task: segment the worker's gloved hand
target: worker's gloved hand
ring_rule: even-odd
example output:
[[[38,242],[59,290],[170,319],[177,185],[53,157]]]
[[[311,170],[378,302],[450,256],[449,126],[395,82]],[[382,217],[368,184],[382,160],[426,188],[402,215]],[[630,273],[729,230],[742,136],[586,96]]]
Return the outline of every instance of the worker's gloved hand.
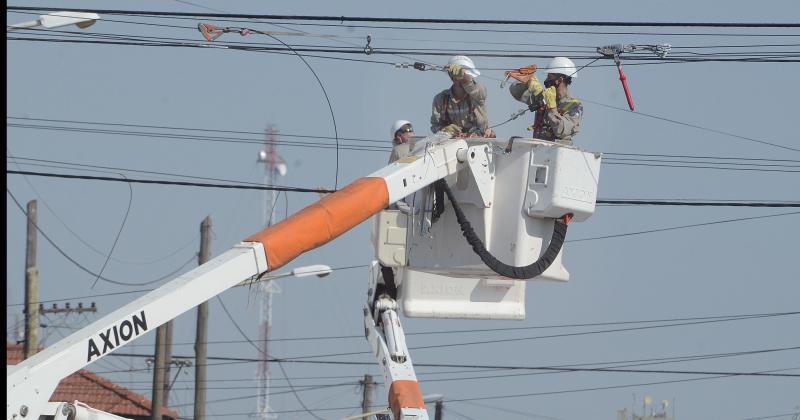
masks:
[[[455,80],[463,79],[464,73],[463,69],[460,65],[456,64],[451,64],[445,67],[450,77]]]
[[[460,134],[461,133],[461,129],[458,125],[454,124],[451,124],[446,126],[439,130],[440,132],[444,132],[449,134],[452,136],[456,136]]]
[[[484,131],[483,136],[483,137],[488,138],[496,138],[496,133],[490,128],[488,128]]]
[[[413,209],[404,201],[399,201],[395,203],[395,204],[400,211],[405,214],[409,215],[412,213]]]
[[[543,92],[543,96],[545,104],[548,109],[553,109],[557,108],[556,92],[556,88],[553,86],[546,88]]]
[[[543,88],[541,84],[534,74],[532,75],[527,84],[527,88],[530,93],[534,96],[541,94],[543,90]]]

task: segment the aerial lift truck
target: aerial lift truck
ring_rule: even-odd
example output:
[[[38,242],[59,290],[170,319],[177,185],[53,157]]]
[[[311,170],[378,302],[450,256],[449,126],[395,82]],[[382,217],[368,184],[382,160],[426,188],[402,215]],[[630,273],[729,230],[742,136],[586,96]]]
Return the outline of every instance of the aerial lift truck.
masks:
[[[224,253],[87,326],[19,364],[7,367],[7,420],[48,420],[119,419],[78,402],[48,402],[59,381],[203,302],[248,279],[254,281],[372,218],[371,238],[376,257],[370,268],[366,303],[363,310],[366,337],[383,372],[388,391],[388,407],[394,420],[428,420],[427,414],[398,313],[411,317],[478,319],[525,319],[525,285],[528,280],[568,281],[569,274],[562,264],[562,246],[569,222],[585,221],[595,210],[601,154],[584,151],[569,145],[535,139],[450,138],[448,134],[438,133],[415,141],[410,155],[344,187],[286,219],[247,238]]]

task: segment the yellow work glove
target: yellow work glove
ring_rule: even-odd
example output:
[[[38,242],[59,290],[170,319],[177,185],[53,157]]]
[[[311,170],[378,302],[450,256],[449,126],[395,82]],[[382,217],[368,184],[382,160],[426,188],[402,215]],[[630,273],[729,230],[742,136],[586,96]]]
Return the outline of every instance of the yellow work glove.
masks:
[[[527,84],[527,88],[530,93],[535,96],[541,94],[543,90],[543,88],[541,84],[537,78],[533,75],[532,75]]]
[[[459,135],[461,133],[461,129],[458,125],[454,124],[451,124],[446,126],[439,130],[439,131],[447,133],[453,136]]]
[[[557,108],[556,92],[556,88],[553,86],[546,88],[543,92],[543,96],[547,109],[553,109]]]
[[[451,64],[447,66],[446,65],[446,69],[451,78],[456,79],[456,80],[460,79],[465,75],[461,66],[457,64]]]

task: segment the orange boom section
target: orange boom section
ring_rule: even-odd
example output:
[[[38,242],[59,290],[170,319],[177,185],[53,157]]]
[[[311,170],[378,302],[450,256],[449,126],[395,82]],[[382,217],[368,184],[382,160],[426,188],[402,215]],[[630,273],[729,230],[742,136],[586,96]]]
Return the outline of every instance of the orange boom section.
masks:
[[[392,382],[389,391],[389,403],[395,419],[400,419],[400,408],[415,408],[424,409],[425,407],[423,398],[419,386],[418,382],[410,380],[399,380]]]
[[[388,192],[384,178],[365,177],[357,180],[338,191],[326,196],[319,201],[307,207],[283,221],[245,239],[244,242],[260,242],[264,245],[269,272],[286,264],[301,254],[325,244],[351,229],[383,209],[388,205]]]

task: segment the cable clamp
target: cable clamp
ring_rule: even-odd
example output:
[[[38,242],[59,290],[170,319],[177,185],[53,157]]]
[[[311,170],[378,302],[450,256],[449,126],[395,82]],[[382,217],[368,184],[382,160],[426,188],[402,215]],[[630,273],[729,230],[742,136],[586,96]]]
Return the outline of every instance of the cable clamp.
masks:
[[[557,220],[566,225],[568,225],[572,219],[573,218],[573,214],[571,213],[567,213],[569,214],[566,214]]]

